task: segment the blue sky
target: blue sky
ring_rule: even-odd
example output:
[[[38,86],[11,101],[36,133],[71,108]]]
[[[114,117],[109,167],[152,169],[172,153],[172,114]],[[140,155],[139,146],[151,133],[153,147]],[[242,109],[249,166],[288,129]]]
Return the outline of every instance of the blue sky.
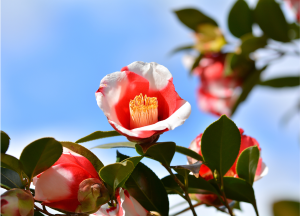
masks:
[[[177,20],[172,11],[180,8],[191,7],[199,8],[218,21],[229,41],[239,43],[227,33],[226,24],[228,11],[234,1],[230,0],[192,1],[193,0],[143,1],[132,0],[126,1],[114,0],[110,1],[50,0],[41,1],[33,0],[21,1],[12,0],[1,2],[2,35],[1,48],[2,59],[1,78],[1,129],[8,133],[11,138],[11,145],[7,153],[18,156],[27,144],[41,137],[53,137],[61,141],[74,141],[97,130],[112,130],[101,110],[97,106],[94,94],[98,88],[100,81],[105,75],[119,70],[134,61],[156,62],[167,67],[173,75],[175,87],[180,96],[192,104],[192,114],[185,124],[161,136],[161,141],[174,141],[179,145],[188,147],[189,143],[211,123],[218,118],[214,116],[200,112],[197,107],[195,94],[198,83],[197,78],[188,76],[181,60],[183,54],[168,55],[173,48],[192,42],[191,32]],[[239,127],[243,128],[246,134],[255,137],[261,145],[263,159],[269,167],[269,175],[254,184],[260,214],[266,216],[271,215],[271,202],[281,198],[290,198],[299,199],[299,116],[295,116],[287,125],[280,124],[280,118],[295,105],[299,96],[299,88],[277,90],[260,87],[256,87],[245,102],[239,108],[233,119]],[[299,58],[288,56],[274,64],[262,75],[265,78],[295,74],[300,70]],[[93,150],[106,165],[115,161],[115,150],[101,150]],[[143,161],[162,177],[168,174],[164,169],[155,162],[146,159]],[[100,144],[125,140],[125,138],[119,137],[90,142],[83,145],[89,148]],[[237,215],[254,215],[251,205],[243,204],[244,212],[237,212]],[[198,214],[207,215],[215,213],[213,208],[197,207]],[[186,164],[186,157],[176,154],[172,164]],[[134,150],[120,149],[121,152],[132,156],[136,155]],[[170,197],[171,205],[182,200],[176,196]],[[292,14],[285,8],[288,19],[292,20]]]

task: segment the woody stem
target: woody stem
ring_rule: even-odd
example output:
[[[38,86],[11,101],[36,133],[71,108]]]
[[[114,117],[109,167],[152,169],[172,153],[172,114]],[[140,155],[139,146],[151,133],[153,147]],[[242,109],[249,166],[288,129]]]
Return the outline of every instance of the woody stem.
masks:
[[[177,177],[172,171],[170,167],[164,164],[162,164],[167,170],[170,174],[174,180],[180,187],[183,191],[184,193],[184,197],[188,203],[190,207],[191,211],[192,211],[194,216],[198,216],[197,215],[195,211],[194,207],[189,196],[188,191],[187,193],[187,188],[185,186]]]

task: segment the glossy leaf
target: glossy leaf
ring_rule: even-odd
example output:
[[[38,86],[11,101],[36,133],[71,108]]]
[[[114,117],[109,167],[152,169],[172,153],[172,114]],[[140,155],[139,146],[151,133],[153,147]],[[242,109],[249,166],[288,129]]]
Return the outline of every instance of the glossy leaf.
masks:
[[[274,0],[259,0],[256,7],[254,11],[255,21],[266,35],[275,40],[283,42],[289,42],[290,40],[288,33],[289,29],[289,27],[287,22],[281,9],[279,4]]]
[[[9,169],[10,169],[16,172],[21,176],[23,168],[22,167],[22,163],[16,158],[10,155],[9,155],[2,153],[1,154],[1,167],[3,167]]]
[[[166,215],[167,216],[169,211],[169,203],[168,196],[164,187],[160,180],[153,171],[146,166],[141,162],[137,164],[137,165],[126,182],[125,185],[131,196],[133,196],[143,207],[149,211],[155,211],[160,212],[162,216]],[[128,158],[128,156],[118,153],[119,160],[124,160]]]
[[[102,180],[110,186],[113,190],[113,195],[115,191],[115,190],[130,174],[133,170],[134,168],[134,164],[129,159],[128,161],[120,162],[119,162],[105,166],[99,171],[99,174]]]
[[[24,186],[21,181],[19,174],[12,170],[5,168],[1,167],[1,187],[8,189],[17,188],[24,188]]]
[[[247,3],[243,0],[237,0],[231,9],[228,19],[228,26],[231,33],[238,38],[239,38],[244,35],[252,32],[252,27],[253,23],[252,12],[249,7]]]
[[[112,137],[116,136],[120,136],[122,134],[120,134],[116,131],[97,131],[95,132],[94,132],[76,141],[75,143],[81,143],[90,141],[104,138]]]
[[[207,23],[212,24],[216,26],[218,26],[216,22],[212,19],[203,13],[198,10],[191,8],[186,8],[188,9],[184,9],[176,11],[175,12],[180,21],[192,30],[197,31],[197,27],[201,24],[205,24]]]
[[[103,164],[96,155],[86,148],[76,143],[70,142],[61,142],[62,146],[67,148],[74,152],[79,154],[83,156],[89,160],[93,165],[97,172],[104,166]]]
[[[246,99],[248,95],[251,91],[255,85],[259,83],[260,76],[261,72],[265,70],[267,66],[265,66],[265,67],[259,70],[256,70],[252,72],[244,83],[242,87],[242,92],[238,99],[234,105],[232,109],[232,115],[234,114],[237,108],[240,104],[241,103]]]
[[[163,164],[169,166],[175,153],[176,144],[173,142],[160,142],[162,143],[157,143],[148,148],[146,152],[144,154],[139,144],[136,144],[136,152],[140,154],[158,161]]]
[[[273,212],[274,216],[299,216],[300,214],[300,205],[299,201],[287,200],[280,200],[282,201],[275,202],[273,205]]]
[[[235,161],[238,155],[240,147],[241,139],[239,130],[233,121],[229,119],[226,115],[222,115],[219,119],[206,128],[202,136],[201,141],[201,150],[204,161],[207,165],[212,171],[217,170],[222,176],[228,171]]]
[[[94,147],[91,149],[96,148],[106,149],[115,148],[135,148],[136,143],[132,142],[116,142],[112,143],[102,144]]]
[[[194,151],[188,148],[181,146],[176,145],[175,151],[178,153],[180,153],[187,156],[192,157],[192,158],[197,160],[199,161],[203,161],[203,160],[202,156],[197,153]]]
[[[268,87],[278,88],[291,87],[295,87],[300,85],[300,77],[298,76],[292,76],[290,77],[282,77],[268,80],[259,82],[259,86],[260,85]]]
[[[241,46],[240,46],[242,54],[248,57],[250,53],[251,53],[257,50],[257,49],[265,47],[267,44],[267,37],[263,36],[259,37],[256,37],[251,34],[246,34],[248,35],[245,35],[241,38],[242,42]]]
[[[9,146],[10,141],[10,137],[3,131],[1,129],[1,153],[5,153],[7,150]]]
[[[42,214],[42,213],[38,211],[34,211],[34,216],[44,216],[44,214]]]
[[[24,171],[30,179],[49,168],[58,160],[62,153],[63,149],[61,143],[56,140],[53,138],[41,138],[31,143],[24,148],[21,154],[20,159],[20,160],[23,165]]]
[[[189,175],[188,178],[188,193],[195,194],[214,194],[218,195],[219,194],[215,187],[213,186],[207,181],[202,178],[196,178],[195,176],[191,175]],[[170,194],[177,194],[173,191],[177,191],[181,193],[182,194],[183,192],[181,188],[179,186],[170,175],[165,177],[161,180],[165,187],[169,195]],[[177,178],[184,184],[184,178],[182,175],[176,174]]]
[[[255,210],[257,216],[259,215],[258,213],[255,196],[254,191],[252,187],[249,183],[242,179],[238,178],[228,177],[224,177],[223,179],[224,189],[226,196],[229,199],[246,202],[252,204]]]
[[[170,52],[170,55],[172,55],[178,52],[188,50],[194,49],[194,45],[188,45],[186,46],[182,46],[175,49]]]
[[[260,156],[259,150],[257,146],[251,146],[253,147],[249,147],[244,150],[243,150],[238,159],[236,168],[238,176],[243,179],[245,180],[251,185],[253,184],[257,167],[259,159],[259,154]]]
[[[117,152],[117,161],[115,162],[124,162],[129,160],[130,161],[133,163],[134,167],[135,168],[143,157],[143,156],[128,157],[122,154],[118,151]],[[127,177],[116,187],[123,187],[125,184],[128,178],[130,177],[131,173],[128,173]],[[123,159],[124,158],[126,159]]]

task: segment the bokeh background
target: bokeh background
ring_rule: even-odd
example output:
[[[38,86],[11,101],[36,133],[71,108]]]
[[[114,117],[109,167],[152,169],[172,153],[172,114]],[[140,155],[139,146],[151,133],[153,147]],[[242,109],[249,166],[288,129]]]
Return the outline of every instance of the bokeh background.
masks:
[[[119,0],[102,1],[96,0],[10,0],[1,2],[1,129],[11,137],[11,144],[7,153],[18,157],[25,146],[36,139],[43,137],[52,137],[61,141],[74,141],[97,130],[112,130],[101,110],[97,106],[94,94],[98,88],[100,81],[106,74],[114,72],[135,61],[156,62],[167,67],[173,75],[175,87],[180,96],[192,104],[192,113],[189,119],[181,126],[162,135],[160,141],[174,141],[179,145],[188,147],[190,142],[218,117],[202,113],[198,108],[196,102],[196,89],[199,81],[194,77],[189,76],[182,63],[182,53],[171,56],[170,52],[176,47],[193,42],[191,31],[178,21],[173,11],[188,7],[197,8],[215,19],[223,30],[227,40],[235,44],[239,42],[226,30],[227,17],[234,0],[167,0],[163,1],[153,0],[144,1],[132,0],[123,1]],[[244,128],[246,134],[256,138],[261,145],[263,161],[269,166],[269,174],[254,184],[260,216],[272,216],[272,203],[280,199],[292,199],[299,200],[300,189],[299,162],[299,115],[295,113],[289,121],[282,123],[282,117],[294,109],[299,99],[299,88],[272,89],[264,87],[255,87],[247,99],[238,109],[233,118],[238,127]],[[279,76],[299,74],[300,68],[299,56],[287,56],[273,63],[262,75],[267,79]],[[116,150],[92,149],[104,164],[114,163],[116,156]],[[143,159],[144,163],[153,169],[160,178],[168,174],[161,165],[148,159]],[[124,137],[104,139],[82,144],[89,148],[101,144],[119,141],[126,141]],[[201,206],[196,208],[198,215],[225,215],[212,208]],[[237,216],[255,215],[251,204],[241,204],[243,211],[236,211]],[[186,164],[186,157],[176,154],[171,164]],[[292,21],[295,17],[287,6],[282,5],[288,21]],[[171,206],[183,201],[179,196],[174,195],[169,197]],[[133,156],[138,155],[133,149],[118,149],[121,153]],[[173,208],[170,213],[177,212],[181,208]],[[299,49],[300,45],[299,41],[294,45]],[[247,1],[254,6],[256,1]],[[190,215],[189,211],[182,215]]]

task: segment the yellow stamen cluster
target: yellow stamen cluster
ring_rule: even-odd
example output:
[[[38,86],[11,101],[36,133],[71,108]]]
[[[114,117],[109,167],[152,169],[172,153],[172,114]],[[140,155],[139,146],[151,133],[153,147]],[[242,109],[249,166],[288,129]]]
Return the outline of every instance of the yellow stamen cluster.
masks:
[[[131,99],[129,103],[130,115],[130,128],[132,129],[141,127],[153,124],[157,122],[158,122],[158,102],[156,97],[147,97],[147,95],[144,96],[141,94],[137,96],[132,100]]]

